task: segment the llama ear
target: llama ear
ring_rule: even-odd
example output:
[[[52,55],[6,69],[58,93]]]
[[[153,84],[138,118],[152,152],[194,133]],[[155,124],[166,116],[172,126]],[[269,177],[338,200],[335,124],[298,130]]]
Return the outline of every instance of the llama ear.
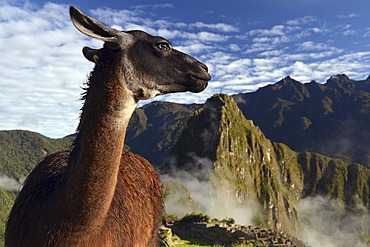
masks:
[[[101,55],[101,49],[93,49],[88,47],[84,47],[82,51],[85,58],[90,61],[96,63],[98,63]]]
[[[108,27],[99,21],[85,14],[75,7],[70,5],[70,16],[73,23],[76,28],[82,33],[88,36],[107,42],[111,43],[115,43],[121,46],[124,46],[132,41],[132,37],[130,34]]]

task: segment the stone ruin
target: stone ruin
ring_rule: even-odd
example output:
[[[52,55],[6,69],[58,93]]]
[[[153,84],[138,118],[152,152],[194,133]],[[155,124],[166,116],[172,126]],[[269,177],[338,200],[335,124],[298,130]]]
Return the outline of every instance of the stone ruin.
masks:
[[[162,234],[167,236],[166,240],[163,241],[163,246],[171,247],[171,240],[173,235],[176,235],[184,240],[188,239],[201,241],[202,243],[206,243],[212,245],[217,245],[230,246],[236,243],[242,244],[255,243],[261,244],[261,246],[276,247],[307,247],[304,243],[296,238],[287,234],[254,226],[243,226],[226,222],[212,223],[203,222],[183,223],[179,221],[171,221],[163,225],[161,229]]]

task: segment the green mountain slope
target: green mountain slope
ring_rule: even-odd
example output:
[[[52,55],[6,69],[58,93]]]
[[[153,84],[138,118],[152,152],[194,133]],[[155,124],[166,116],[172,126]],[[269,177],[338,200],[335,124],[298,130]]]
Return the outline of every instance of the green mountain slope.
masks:
[[[355,81],[350,79],[345,75],[337,75],[331,77],[324,85],[313,81],[303,84],[291,78],[287,77],[276,83],[259,89],[255,92],[235,95],[234,97],[246,117],[253,120],[256,125],[260,127],[269,139],[287,144],[296,151],[311,151],[334,157],[341,157],[370,167],[370,130],[368,126],[370,119],[370,77],[362,81]]]
[[[284,231],[294,234],[300,231],[300,218],[295,208],[303,197],[319,195],[344,201],[349,208],[358,203],[368,208],[370,195],[370,170],[360,165],[347,163],[341,160],[329,158],[315,153],[296,153],[284,144],[272,142],[266,138],[260,129],[254,125],[252,121],[246,119],[232,98],[225,95],[216,95],[205,103],[204,107],[198,110],[188,123],[173,150],[172,156],[163,169],[164,173],[176,174],[183,170],[194,174],[199,180],[208,181],[213,187],[217,187],[233,195],[239,202],[248,199],[254,199],[258,201],[260,214],[254,220],[266,227]],[[211,171],[209,173],[199,172],[205,170]]]
[[[185,126],[188,120],[193,114],[194,111],[201,106],[194,104],[188,105],[165,102],[154,102],[137,109],[136,109],[130,121],[126,136],[126,145],[134,152],[141,155],[149,160],[155,166],[161,166],[165,157],[167,157],[169,153]]]
[[[59,139],[55,139],[49,138],[37,133],[28,131],[18,130],[11,131],[0,131],[0,171],[1,173],[13,178],[22,178],[26,177],[36,164],[44,157],[57,151],[68,149],[73,139],[72,137],[68,137]]]
[[[5,226],[7,221],[8,215],[12,207],[16,197],[16,192],[12,191],[9,191],[2,188],[0,188],[0,214],[0,246],[4,246],[4,236]]]
[[[358,204],[362,205],[370,209],[370,170],[359,164],[348,163],[339,159],[333,159],[314,153],[305,152],[297,154],[298,163],[303,170],[304,178],[304,188],[302,192],[303,197],[318,195],[323,195],[331,198],[338,199],[345,202],[348,207],[351,208]]]

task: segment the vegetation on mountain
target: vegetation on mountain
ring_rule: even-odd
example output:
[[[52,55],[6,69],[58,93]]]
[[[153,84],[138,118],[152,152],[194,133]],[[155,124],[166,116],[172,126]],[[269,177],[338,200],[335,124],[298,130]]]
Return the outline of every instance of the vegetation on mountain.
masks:
[[[37,133],[23,130],[13,130],[11,131],[0,131],[0,173],[13,178],[25,178],[39,161],[46,156],[57,151],[68,149],[73,139],[72,137],[68,137],[59,139],[55,139],[49,138]]]
[[[256,199],[259,205],[258,213],[255,217],[255,223],[271,229],[282,230],[292,234],[299,234],[301,225],[301,219],[296,207],[302,199],[311,196],[321,195],[327,198],[344,202],[347,209],[337,216],[339,220],[345,216],[347,211],[368,216],[370,192],[370,170],[358,164],[313,153],[307,152],[297,153],[284,144],[272,142],[266,138],[260,129],[250,120],[246,119],[232,98],[226,95],[215,95],[206,102],[203,108],[198,110],[189,121],[173,150],[170,159],[163,168],[164,173],[179,173],[182,169],[192,173],[200,180],[207,181],[218,190],[227,191],[232,194],[240,201],[247,199]],[[209,170],[208,176],[204,176],[202,170]]]
[[[184,128],[188,120],[192,115],[195,109],[199,108],[201,106],[195,104],[189,105],[164,102],[154,102],[137,109],[136,109],[130,121],[126,136],[126,144],[130,149],[148,159],[156,167],[162,165],[163,161],[167,156]]]
[[[4,189],[0,187],[0,246],[4,246],[4,240],[5,242],[4,235],[5,227],[8,217],[10,211],[13,205],[17,192],[13,191],[9,191]]]

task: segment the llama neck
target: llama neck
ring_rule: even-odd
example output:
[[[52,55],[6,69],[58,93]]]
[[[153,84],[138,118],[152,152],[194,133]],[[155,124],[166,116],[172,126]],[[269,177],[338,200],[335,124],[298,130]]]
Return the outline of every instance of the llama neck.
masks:
[[[67,206],[63,218],[67,215],[71,215],[73,221],[78,222],[78,227],[90,230],[96,230],[101,227],[107,215],[115,191],[126,130],[128,124],[131,116],[136,106],[136,102],[132,96],[124,86],[124,82],[111,82],[123,77],[119,71],[100,71],[95,68],[90,78],[90,84],[85,97],[85,103],[82,110],[79,131],[70,156],[69,166],[66,181],[66,189],[64,192],[65,197],[62,203]]]

